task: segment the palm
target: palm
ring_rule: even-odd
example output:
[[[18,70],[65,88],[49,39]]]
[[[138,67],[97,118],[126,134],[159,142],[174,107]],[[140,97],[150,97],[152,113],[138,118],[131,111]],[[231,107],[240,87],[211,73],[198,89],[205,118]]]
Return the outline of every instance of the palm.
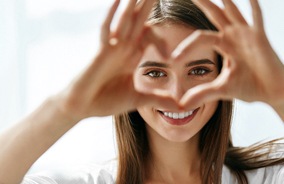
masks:
[[[155,35],[151,28],[144,25],[146,19],[154,1],[146,0],[142,5],[136,6],[136,1],[130,1],[124,13],[123,14],[116,30],[111,33],[110,27],[113,17],[118,6],[118,1],[115,2],[109,13],[109,14],[102,27],[101,42],[100,50],[92,63],[86,69],[61,95],[63,95],[63,107],[65,111],[69,113],[72,118],[81,119],[92,116],[102,116],[116,114],[132,110],[139,106],[151,101],[151,103],[159,103],[174,105],[178,106],[171,98],[165,95],[157,95],[147,92],[139,92],[135,89],[133,81],[133,73],[142,56],[145,49],[149,44],[154,44],[159,51],[164,55],[165,45],[163,40]]]
[[[272,48],[265,34],[261,12],[260,8],[256,0],[251,0],[253,11],[254,25],[249,26],[237,8],[231,0],[223,0],[225,6],[224,11],[208,0],[196,0],[196,2],[218,28],[220,32],[201,32],[199,36],[187,46],[188,48],[194,45],[206,42],[212,45],[224,57],[222,71],[218,77],[211,83],[201,85],[189,90],[180,102],[184,105],[189,106],[189,104],[193,106],[199,105],[203,102],[222,99],[229,100],[236,98],[247,101],[263,101],[271,104],[275,103],[275,95],[281,96],[283,89],[279,89],[275,77],[283,77],[284,72],[283,65]]]
[[[133,84],[132,75],[126,74],[125,75],[117,76],[114,78],[110,79],[110,81],[105,83],[104,84],[101,88],[96,95],[94,102],[91,105],[93,106],[89,109],[96,109],[96,113],[102,115],[108,115],[116,113],[121,113],[129,110],[134,109],[137,101],[137,96],[139,96],[139,94],[134,88]]]
[[[261,72],[264,68],[263,64],[268,64],[266,60],[265,55],[260,54],[269,47],[268,41],[264,39],[265,37],[262,32],[258,32],[254,29],[246,26],[239,25],[237,26],[230,26],[225,29],[223,33],[223,37],[220,44],[220,47],[223,48],[224,66],[223,71],[226,72],[221,72],[219,81],[224,88],[225,93],[228,95],[226,98],[238,98],[247,101],[251,101],[260,100],[265,87],[259,81],[269,80],[268,77]]]

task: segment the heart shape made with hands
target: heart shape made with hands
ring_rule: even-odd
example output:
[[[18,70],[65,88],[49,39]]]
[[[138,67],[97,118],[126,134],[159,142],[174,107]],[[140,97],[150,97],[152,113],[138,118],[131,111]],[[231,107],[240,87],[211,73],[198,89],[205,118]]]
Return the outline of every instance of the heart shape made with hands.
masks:
[[[177,105],[182,109],[192,109],[198,107],[203,104],[209,102],[218,100],[214,95],[213,99],[210,95],[211,91],[209,90],[215,87],[215,83],[219,80],[217,74],[213,81],[212,80],[205,82],[201,82],[193,87],[189,89],[185,89],[183,94],[178,96],[171,94],[174,89],[164,89],[159,86],[159,82],[150,82],[150,84],[146,82],[141,82],[141,80],[135,78],[134,74],[134,81],[135,89],[140,92],[146,94],[154,94],[158,96],[169,96],[176,101]],[[173,51],[171,55],[167,60],[165,65],[169,64],[171,65],[175,65],[175,63],[183,63],[188,62],[188,58],[190,58],[195,52],[199,52],[203,50],[209,50],[214,52],[215,58],[217,58],[217,53],[213,50],[216,50],[215,46],[220,36],[218,32],[210,31],[204,31],[196,30],[189,36],[181,41]],[[219,69],[216,66],[216,71]],[[206,59],[205,57],[201,59]]]
[[[219,32],[199,30],[188,36],[174,49],[168,62],[182,62],[188,59],[191,55],[194,49],[198,47],[209,47],[222,56],[222,67],[218,67],[220,73],[214,79],[209,82],[201,82],[193,87],[185,90],[183,94],[177,97],[173,96],[170,92],[156,86],[148,88],[140,84],[135,79],[135,72],[133,73],[145,50],[149,45],[153,44],[162,56],[165,48],[163,38],[159,38],[159,35],[155,35],[150,26],[146,25],[148,15],[151,10],[154,0],[148,0],[140,6],[136,7],[136,1],[130,1],[118,24],[118,28],[112,32],[110,26],[119,1],[115,2],[102,28],[101,42],[103,46],[102,53],[104,59],[94,65],[101,64],[99,71],[95,73],[98,79],[94,88],[98,91],[96,97],[96,103],[99,107],[103,104],[106,104],[106,98],[113,110],[108,113],[118,112],[131,109],[150,103],[154,104],[156,103],[160,104],[164,101],[174,101],[173,105],[185,109],[192,109],[209,102],[221,100],[230,100],[237,98],[246,101],[262,101],[271,104],[278,100],[275,96],[281,98],[281,90],[275,82],[275,78],[283,78],[283,65],[271,46],[267,38],[265,33],[261,11],[257,0],[251,0],[253,20],[253,24],[249,26],[232,0],[223,0],[224,4],[224,8],[222,9],[209,0],[193,0],[206,15],[219,31]],[[109,43],[109,39],[114,35],[117,39],[115,44]],[[118,96],[120,103],[114,108],[113,101],[118,100]],[[275,92],[280,91],[278,95],[273,92]],[[125,102],[123,108],[121,102]],[[121,84],[125,85],[122,90]],[[132,96],[131,100],[128,96]]]
[[[191,52],[194,48],[203,46],[210,47],[223,57],[222,68],[218,76],[213,81],[205,83],[201,83],[189,89],[179,98],[175,99],[180,107],[187,109],[195,108],[205,103],[221,100],[231,100],[235,98],[249,102],[258,101],[262,101],[271,105],[279,104],[277,99],[281,99],[283,88],[276,82],[275,78],[283,78],[283,64],[271,46],[265,32],[261,9],[257,0],[250,0],[252,9],[253,24],[249,25],[235,4],[230,0],[223,0],[224,8],[219,7],[209,0],[193,0],[217,28],[219,32],[198,30],[192,34],[180,43],[171,55],[172,62],[181,62],[190,57]],[[154,88],[147,91],[142,89],[142,92],[166,95],[171,95],[165,91]],[[139,92],[139,87],[135,86]]]

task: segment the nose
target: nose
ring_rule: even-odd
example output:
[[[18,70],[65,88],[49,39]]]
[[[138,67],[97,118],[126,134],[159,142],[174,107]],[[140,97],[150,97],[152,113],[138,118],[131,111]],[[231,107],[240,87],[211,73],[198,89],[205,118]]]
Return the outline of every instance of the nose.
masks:
[[[179,100],[180,100],[185,93],[187,89],[186,90],[185,82],[184,82],[180,79],[179,78],[175,78],[172,82],[169,87],[170,87],[169,91],[171,91],[171,94],[174,99]]]

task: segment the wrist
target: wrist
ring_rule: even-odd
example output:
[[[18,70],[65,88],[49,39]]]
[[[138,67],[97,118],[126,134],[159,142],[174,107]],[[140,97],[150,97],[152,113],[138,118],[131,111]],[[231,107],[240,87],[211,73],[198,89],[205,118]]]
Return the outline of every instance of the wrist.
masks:
[[[56,96],[52,96],[47,99],[46,103],[50,106],[52,110],[51,110],[54,115],[55,118],[56,116],[56,119],[60,120],[61,124],[64,126],[73,126],[78,123],[81,119],[76,117],[67,107],[66,102],[65,104],[63,97],[62,99],[60,95],[54,95]]]

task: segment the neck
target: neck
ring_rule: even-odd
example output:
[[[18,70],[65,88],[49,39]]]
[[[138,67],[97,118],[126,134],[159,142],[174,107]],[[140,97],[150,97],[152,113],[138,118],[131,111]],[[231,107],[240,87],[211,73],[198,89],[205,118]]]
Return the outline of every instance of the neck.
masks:
[[[153,181],[157,181],[163,183],[185,183],[181,181],[196,181],[193,183],[199,183],[200,179],[200,154],[198,150],[198,144],[199,134],[196,135],[189,140],[185,142],[171,142],[156,134],[150,130],[146,132],[148,132],[150,151],[151,149],[150,157],[148,165],[149,176],[146,177]]]

